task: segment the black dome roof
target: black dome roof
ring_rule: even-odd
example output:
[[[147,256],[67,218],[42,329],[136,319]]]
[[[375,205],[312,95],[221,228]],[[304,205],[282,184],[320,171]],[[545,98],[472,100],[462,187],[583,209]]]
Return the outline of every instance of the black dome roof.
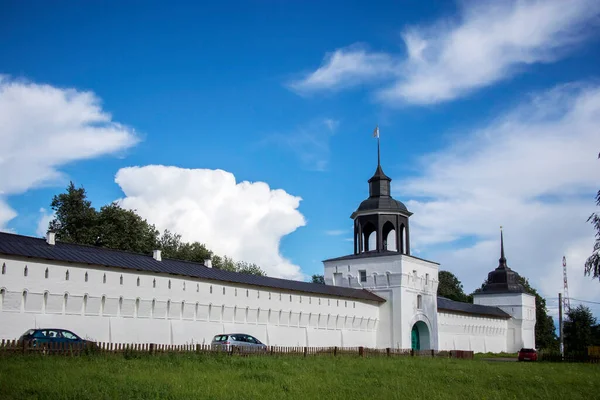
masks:
[[[391,179],[383,171],[380,164],[378,164],[375,174],[368,180],[369,186],[369,198],[361,202],[357,210],[353,213],[352,218],[359,212],[370,211],[383,211],[395,213],[401,213],[411,215],[406,206],[401,202],[394,199],[391,195]]]
[[[499,260],[499,266],[488,274],[487,282],[480,291],[484,293],[525,293],[525,288],[518,281],[519,275],[507,266],[507,261],[504,253],[503,234],[501,230],[501,256]]]
[[[361,203],[356,211],[358,212],[362,211],[375,210],[389,211],[396,212],[408,212],[407,207],[401,202],[390,197],[371,197],[361,202]]]

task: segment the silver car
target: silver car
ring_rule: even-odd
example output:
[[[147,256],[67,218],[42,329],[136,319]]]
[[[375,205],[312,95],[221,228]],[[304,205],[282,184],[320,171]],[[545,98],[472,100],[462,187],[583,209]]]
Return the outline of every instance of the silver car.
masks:
[[[237,347],[247,347],[258,350],[266,350],[268,347],[256,338],[250,335],[241,333],[231,333],[229,334],[219,334],[214,337],[210,345],[217,347],[230,348],[234,346]]]

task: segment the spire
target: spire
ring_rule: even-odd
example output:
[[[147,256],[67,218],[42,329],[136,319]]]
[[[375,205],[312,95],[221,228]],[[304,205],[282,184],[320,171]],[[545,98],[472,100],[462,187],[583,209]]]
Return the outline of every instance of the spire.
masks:
[[[373,133],[373,136],[377,138],[377,145],[378,163],[378,167],[379,169],[381,164],[380,161],[380,137],[378,125],[377,125]]]
[[[498,268],[507,268],[506,260],[504,250],[503,235],[502,226],[500,226],[501,234],[501,256],[499,260],[499,264]]]

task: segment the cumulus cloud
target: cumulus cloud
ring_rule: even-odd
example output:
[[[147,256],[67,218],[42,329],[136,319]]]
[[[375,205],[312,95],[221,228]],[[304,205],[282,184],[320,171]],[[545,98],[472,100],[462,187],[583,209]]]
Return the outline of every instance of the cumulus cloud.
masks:
[[[600,162],[596,159],[600,148],[600,86],[571,83],[531,97],[526,103],[503,115],[483,129],[463,135],[451,146],[420,158],[418,168],[423,172],[398,184],[399,196],[407,200],[407,205],[412,212],[411,242],[435,260],[442,263],[441,268],[454,272],[470,291],[480,286],[489,271],[497,266],[499,255],[499,225],[505,227],[505,246],[509,265],[524,276],[545,296],[556,296],[562,289],[562,256],[567,256],[571,296],[582,299],[600,299],[598,284],[583,276],[583,263],[591,253],[594,241],[593,227],[585,221],[595,208],[594,196],[600,181]]]
[[[454,19],[445,18],[427,26],[415,26],[404,29],[402,37],[406,50],[406,55],[369,52],[364,47],[355,45],[337,50],[326,56],[322,65],[315,71],[288,86],[301,93],[346,88],[360,84],[381,82],[384,86],[378,86],[374,95],[378,100],[391,105],[402,104],[431,104],[452,100],[510,77],[532,64],[556,62],[589,36],[598,20],[600,12],[600,2],[593,0],[572,0],[566,6],[563,0],[513,0],[500,2],[469,1],[461,4],[458,17]]]
[[[49,224],[56,216],[55,212],[49,212],[44,208],[40,208],[39,213],[40,211],[40,216],[38,222],[36,230],[36,234],[39,236],[45,236],[48,230]]]
[[[63,177],[59,168],[68,163],[115,153],[131,147],[139,141],[132,129],[113,121],[110,114],[102,110],[99,98],[90,92],[59,88],[42,84],[13,80],[6,76],[0,76],[0,178],[0,230],[17,214],[7,203],[8,196],[25,192],[32,188],[57,182]]]
[[[222,170],[196,169],[185,169],[172,166],[152,165],[119,169],[115,179],[126,196],[120,200],[122,207],[136,210],[138,214],[152,222],[161,230],[167,229],[179,233],[184,241],[201,241],[217,254],[229,256],[236,259],[255,263],[265,270],[269,276],[296,279],[305,279],[300,269],[280,254],[279,247],[281,238],[305,224],[305,219],[298,209],[301,198],[291,195],[280,189],[271,189],[265,182],[237,182],[233,174]]]
[[[339,121],[331,118],[324,118],[312,121],[287,132],[280,132],[269,135],[261,141],[260,145],[275,145],[292,154],[299,160],[303,168],[313,171],[323,171],[327,170],[330,154],[330,140],[336,132],[339,125]]]

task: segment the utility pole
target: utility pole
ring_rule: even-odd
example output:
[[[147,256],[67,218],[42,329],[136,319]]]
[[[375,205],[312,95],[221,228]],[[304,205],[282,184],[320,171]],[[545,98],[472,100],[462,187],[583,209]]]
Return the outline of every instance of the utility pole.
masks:
[[[560,350],[561,358],[562,358],[564,354],[563,327],[563,310],[562,293],[558,293],[559,299],[559,336]]]

